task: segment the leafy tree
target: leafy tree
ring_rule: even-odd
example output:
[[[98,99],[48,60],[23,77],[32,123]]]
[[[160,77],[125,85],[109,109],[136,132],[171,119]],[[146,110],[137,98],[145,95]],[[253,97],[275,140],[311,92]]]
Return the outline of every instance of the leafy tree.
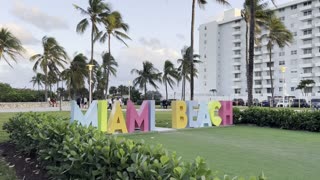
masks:
[[[134,87],[139,86],[139,88],[144,90],[145,97],[146,99],[147,85],[148,84],[149,84],[156,89],[158,89],[158,87],[156,84],[156,82],[160,82],[161,84],[161,74],[158,69],[154,67],[154,66],[151,62],[147,61],[144,61],[142,70],[134,69],[132,69],[131,73],[133,74],[137,74],[138,76],[133,81],[133,85]]]
[[[176,83],[174,82],[179,80],[179,74],[177,70],[174,66],[174,65],[170,60],[166,60],[164,64],[163,72],[162,81],[165,85],[166,93],[166,99],[168,99],[168,84],[171,88],[171,90]]]
[[[121,96],[130,94],[129,93],[129,87],[123,85],[119,85],[117,89],[117,91],[120,95]]]
[[[116,71],[117,73],[116,67],[118,67],[118,64],[112,55],[109,54],[111,53],[104,53],[102,56],[103,62],[102,66],[104,70],[104,76],[106,81],[105,86],[106,84],[106,89],[105,89],[106,91],[105,98],[107,98],[107,94],[109,82],[109,79],[110,75],[116,76]]]
[[[49,75],[49,71],[51,71],[51,73],[55,73],[58,71],[58,67],[64,68],[64,64],[68,63],[67,62],[68,57],[66,52],[64,48],[63,47],[59,45],[55,38],[51,37],[44,36],[42,39],[43,53],[41,54],[37,54],[30,57],[31,62],[32,61],[36,61],[33,67],[34,72],[35,70],[36,72],[39,66],[44,73],[45,77],[45,99],[49,98],[48,97],[48,92],[49,78],[48,80]]]
[[[134,102],[136,102],[141,99],[141,94],[139,90],[137,89],[134,88],[136,87],[131,87],[130,90],[131,100]]]
[[[190,47],[186,47],[181,51],[182,55],[182,59],[179,59],[177,60],[179,64],[180,64],[178,68],[179,78],[182,82],[182,95],[181,99],[184,100],[185,100],[185,91],[186,81],[189,81],[190,83],[191,77],[191,58],[190,60],[191,49]],[[199,58],[201,56],[197,54],[193,54],[193,56],[192,61],[193,61],[192,65],[195,66],[194,64],[202,62],[195,58]],[[193,71],[193,77],[197,77],[198,71],[194,66]]]
[[[109,89],[109,94],[116,95],[117,93],[117,88],[115,86],[111,86]]]
[[[305,90],[309,87],[311,86],[309,85],[315,84],[315,81],[311,79],[304,79],[306,80],[301,80],[296,88],[296,89],[300,89],[303,95],[304,92],[305,94],[306,96],[308,92]],[[312,90],[312,87],[311,88]]]
[[[12,67],[12,65],[10,63],[8,58],[16,62],[17,54],[18,56],[22,56],[21,52],[22,53],[26,51],[25,50],[22,45],[19,39],[14,36],[9,30],[5,28],[1,28],[0,31],[0,61],[1,59],[1,58],[5,60],[10,67]]]
[[[80,89],[84,88],[85,86],[85,80],[88,76],[88,71],[86,67],[87,63],[86,64],[87,58],[87,57],[80,53],[75,56],[72,61],[69,68],[65,69],[62,73],[62,76],[65,81],[66,79],[66,83],[68,90],[69,88],[69,96],[74,98],[74,100],[77,93],[78,92],[79,94]],[[72,96],[71,93],[71,92],[73,92]]]
[[[157,100],[157,101],[161,100],[162,96],[160,92],[158,91],[147,91],[146,95],[146,99],[148,99]]]
[[[106,80],[103,73],[103,68],[104,67],[100,66],[97,69],[96,73],[95,71],[95,79],[97,83],[96,86],[96,90],[93,94],[94,98],[99,99],[104,99],[105,97],[104,93],[105,89]]]
[[[36,73],[36,75],[32,77],[32,79],[33,80],[29,81],[33,83],[33,88],[37,83],[38,91],[39,93],[40,89],[40,85],[42,88],[42,83],[43,83],[45,78],[43,74],[41,73]]]
[[[281,20],[275,16],[271,16],[267,22],[266,27],[269,32],[266,34],[261,36],[261,38],[266,38],[268,42],[267,45],[267,49],[269,53],[269,71],[271,83],[271,101],[273,102],[274,100],[274,92],[273,81],[271,65],[272,63],[272,50],[274,45],[278,45],[281,49],[282,48],[292,42],[293,37],[292,33],[288,30]],[[273,103],[271,103],[271,107],[272,105]]]
[[[194,69],[193,62],[194,64],[193,58],[194,58],[193,54],[194,46],[194,33],[195,15],[195,7],[196,1],[197,1],[200,8],[204,8],[207,3],[207,0],[192,0],[192,6],[191,31],[191,38],[190,53],[190,57],[189,57],[191,65],[190,67],[191,67],[190,85],[190,91],[191,91],[190,95],[190,99],[193,100],[194,94]],[[229,4],[227,0],[214,0],[218,3],[225,5],[229,5]]]

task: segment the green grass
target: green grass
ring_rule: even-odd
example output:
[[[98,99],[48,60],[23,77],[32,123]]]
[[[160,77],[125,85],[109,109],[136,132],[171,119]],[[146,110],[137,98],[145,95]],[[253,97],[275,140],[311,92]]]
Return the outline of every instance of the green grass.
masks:
[[[16,177],[13,169],[8,167],[7,163],[4,160],[0,159],[0,180],[12,180],[16,179]]]
[[[160,143],[170,151],[175,151],[186,160],[190,161],[194,159],[198,156],[204,157],[212,170],[216,170],[220,173],[224,173],[232,175],[242,175],[246,177],[257,175],[262,171],[267,175],[268,179],[275,180],[305,180],[303,179],[315,180],[319,179],[320,159],[320,134],[298,131],[290,131],[277,129],[241,126],[236,127],[214,128],[207,128],[187,130],[181,130],[176,132],[164,133],[137,134],[125,137],[136,140],[144,139],[146,143],[155,144]]]

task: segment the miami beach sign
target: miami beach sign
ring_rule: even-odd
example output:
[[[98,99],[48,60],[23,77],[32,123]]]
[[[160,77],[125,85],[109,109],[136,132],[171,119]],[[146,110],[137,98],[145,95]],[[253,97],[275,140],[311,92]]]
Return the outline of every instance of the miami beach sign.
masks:
[[[71,122],[76,121],[85,126],[91,125],[98,128],[100,131],[110,133],[132,133],[138,130],[145,132],[154,131],[156,130],[155,123],[155,101],[151,100],[144,100],[138,111],[137,111],[134,105],[130,100],[127,102],[126,113],[126,119],[124,116],[119,102],[116,102],[113,106],[110,114],[108,118],[107,101],[105,100],[99,100],[97,101],[93,101],[85,115],[81,111],[75,101],[71,101]],[[172,124],[172,128],[178,129],[189,128],[194,128],[216,126],[225,126],[233,124],[233,118],[232,101],[218,101],[202,102],[198,103],[197,101],[172,101],[172,116],[171,120]]]

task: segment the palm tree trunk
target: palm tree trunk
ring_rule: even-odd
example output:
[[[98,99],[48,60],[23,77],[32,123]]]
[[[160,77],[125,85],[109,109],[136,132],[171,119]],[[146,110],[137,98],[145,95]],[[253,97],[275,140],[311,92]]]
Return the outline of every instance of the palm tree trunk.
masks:
[[[192,3],[192,11],[191,28],[191,47],[190,45],[191,52],[190,54],[191,58],[190,56],[191,63],[190,61],[191,67],[190,84],[190,100],[193,100],[194,96],[194,79],[193,74],[194,76],[193,58],[193,54],[194,40],[194,27],[195,11],[195,6],[196,0],[193,0]]]
[[[47,67],[45,67],[44,72],[45,70],[44,74],[45,72],[45,101],[47,101],[48,97],[48,74],[47,70],[48,72]]]
[[[274,98],[274,94],[273,81],[271,66],[271,59],[272,61],[271,56],[272,51],[270,47],[269,49],[269,71],[271,83],[271,100],[270,107],[273,107]]]
[[[185,90],[186,82],[186,78],[184,76],[183,83],[183,96],[182,100],[185,100]]]
[[[105,98],[107,98],[108,90],[109,80],[110,68],[109,66],[107,70],[106,85],[106,94]],[[109,55],[108,59],[109,57],[109,61],[110,63],[111,55],[111,46],[110,48],[111,41],[110,34],[108,34],[108,49]]]
[[[146,96],[147,89],[146,84],[145,82],[144,89],[144,99],[147,100],[147,94]]]
[[[181,86],[182,84],[181,93],[181,100],[183,100],[183,90],[184,84],[183,86],[184,83],[182,79],[182,83]]]
[[[168,100],[168,93],[167,86],[167,82],[165,82],[166,95],[166,100]]]
[[[40,91],[39,82],[38,84],[38,103],[39,101],[40,95]]]
[[[245,44],[246,42],[245,47],[246,51],[245,52],[246,68],[247,84],[248,82],[248,63],[249,65],[248,60],[248,35],[249,25],[247,21],[246,24],[246,30],[245,34],[246,32],[245,38],[245,42],[246,40]]]
[[[253,69],[254,51],[254,45],[255,31],[254,26],[255,28],[255,2],[256,1],[252,0],[250,2],[250,16],[251,14],[250,20],[250,24],[249,29],[250,27],[249,47],[249,52],[248,71],[248,81],[247,85],[248,97],[248,106],[252,106],[253,95],[252,91],[253,85]]]

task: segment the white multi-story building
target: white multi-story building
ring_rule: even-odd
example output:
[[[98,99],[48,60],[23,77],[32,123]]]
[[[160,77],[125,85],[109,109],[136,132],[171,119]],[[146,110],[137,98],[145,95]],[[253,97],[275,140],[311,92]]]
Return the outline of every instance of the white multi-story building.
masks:
[[[295,90],[301,79],[312,79],[316,82],[313,86],[306,89],[309,95],[316,96],[320,96],[320,0],[296,0],[285,4],[279,5],[274,9],[276,14],[293,34],[294,38],[292,44],[283,48],[276,46],[273,48],[272,63],[269,63],[269,56],[266,45],[266,40],[261,41],[260,46],[255,46],[253,85],[253,97],[262,100],[266,99],[271,96],[271,82],[269,74],[269,66],[271,66],[273,72],[274,92],[275,96],[292,96],[301,97],[301,90]],[[246,29],[244,20],[241,17],[241,11],[238,9],[232,9],[227,11],[220,17],[210,22],[203,24],[199,27],[199,51],[202,63],[199,68],[199,77],[202,93],[207,93],[215,89],[217,96],[247,97],[247,91],[245,59],[246,53],[245,33]],[[285,72],[280,71],[285,68]]]

